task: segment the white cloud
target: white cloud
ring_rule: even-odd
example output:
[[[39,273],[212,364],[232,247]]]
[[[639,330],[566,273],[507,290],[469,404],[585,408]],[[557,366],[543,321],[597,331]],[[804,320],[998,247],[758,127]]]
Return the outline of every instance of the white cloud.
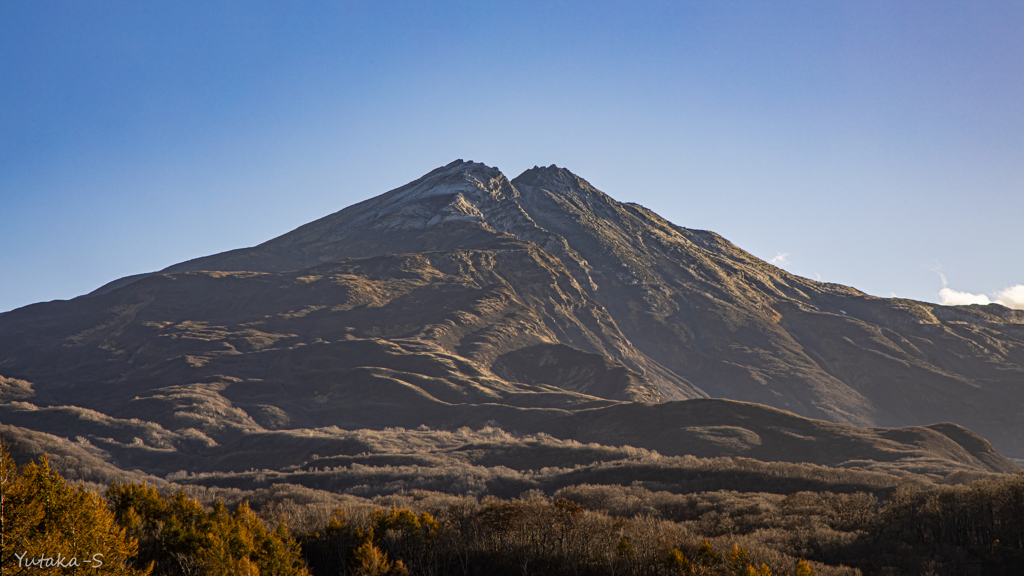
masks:
[[[939,273],[944,287],[939,292],[940,303],[944,305],[962,305],[977,304],[986,305],[992,303],[997,303],[1010,308],[1024,310],[1024,283],[1009,287],[994,294],[994,300],[990,299],[988,295],[957,291],[949,288],[945,276]]]
[[[975,294],[953,290],[947,287],[940,290],[939,295],[941,304],[946,305],[988,304],[992,302],[985,294]]]
[[[781,265],[790,264],[788,259],[789,253],[778,252],[769,262],[774,265]]]
[[[1007,288],[996,294],[996,302],[1010,308],[1019,309],[1024,310],[1024,283]]]

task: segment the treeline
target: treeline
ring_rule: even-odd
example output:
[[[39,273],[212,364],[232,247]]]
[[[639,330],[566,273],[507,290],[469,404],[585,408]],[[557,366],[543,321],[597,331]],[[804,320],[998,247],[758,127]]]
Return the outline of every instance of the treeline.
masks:
[[[260,519],[244,501],[231,512],[220,501],[207,508],[181,491],[169,496],[142,484],[111,484],[103,498],[80,487],[71,487],[45,460],[18,468],[3,450],[0,502],[0,541],[3,546],[3,574],[76,573],[85,562],[98,557],[100,565],[85,565],[90,573],[170,576],[213,575],[283,575],[287,576],[351,574],[370,576],[421,574],[553,574],[709,574],[759,576],[791,574],[806,576],[816,573],[807,562],[768,551],[750,550],[722,539],[702,539],[671,522],[643,516],[626,519],[592,511],[563,498],[554,501],[536,496],[518,500],[449,498],[432,513],[393,505],[390,509],[360,505],[337,509],[323,526],[309,525],[295,539],[287,526],[287,507],[267,507],[272,518]]]
[[[769,550],[750,550],[728,539],[704,540],[670,522],[641,517],[626,519],[591,511],[565,499],[504,500],[487,498],[479,502],[471,500],[450,504],[435,516],[427,512],[416,513],[408,508],[375,509],[367,516],[351,518],[345,510],[339,510],[324,530],[302,536],[303,548],[314,574],[421,574],[512,575],[531,574],[554,575],[662,575],[705,574],[747,576],[797,575],[808,576],[817,573],[808,562]],[[826,569],[822,574],[849,574],[853,572]]]
[[[330,497],[313,503],[306,488],[281,486],[247,493],[236,492],[229,506],[218,500],[202,503],[179,489],[175,494],[137,483],[116,483],[106,488],[104,497],[70,485],[44,461],[17,467],[4,452],[0,514],[4,574],[39,573],[40,566],[25,567],[24,559],[60,555],[84,559],[101,552],[105,563],[86,572],[187,576],[205,574],[359,575],[444,574],[659,575],[670,574],[855,576],[880,574],[988,575],[1017,574],[1024,563],[1024,475],[977,481],[970,485],[923,488],[908,483],[879,495],[872,492],[797,492],[788,494],[727,491],[679,493],[638,485],[573,485],[547,494],[534,489],[511,499],[415,491],[372,498]],[[50,567],[50,574],[72,572]]]
[[[913,574],[994,576],[1024,574],[1024,473],[995,480],[986,478],[966,485],[923,488],[910,483],[900,486],[883,500],[871,493],[802,492],[788,495],[765,493],[718,492],[687,494],[653,492],[639,486],[574,486],[555,492],[555,496],[577,502],[589,509],[602,510],[618,516],[643,516],[668,520],[690,533],[736,540],[751,549],[767,549],[833,566],[845,565],[859,568],[866,574]]]
[[[168,476],[181,485],[224,487],[251,490],[282,483],[300,485],[319,490],[368,498],[401,492],[432,491],[481,497],[488,495],[509,499],[533,489],[551,493],[564,487],[585,483],[619,485],[640,481],[648,487],[680,493],[688,493],[721,490],[791,493],[803,491],[864,492],[884,494],[909,480],[924,486],[935,486],[934,477],[829,467],[805,463],[765,462],[738,457],[698,458],[691,456],[669,457],[636,449],[640,453],[611,460],[592,460],[585,464],[550,466],[514,469],[499,451],[478,465],[453,458],[426,457],[422,455],[392,455],[339,456],[315,459],[303,467],[280,471],[216,472]],[[463,451],[485,453],[494,450],[492,446],[466,446]],[[964,472],[955,477],[989,477],[995,474]],[[400,458],[409,462],[395,464]]]
[[[173,484],[184,486],[189,494],[220,490],[259,491],[283,484],[301,485],[314,490],[366,498],[419,490],[510,499],[534,488],[550,494],[562,488],[582,484],[628,485],[638,481],[648,488],[678,493],[693,493],[723,490],[788,494],[804,491],[847,493],[868,492],[884,499],[897,485],[913,482],[927,488],[1001,476],[948,461],[936,462],[921,458],[888,462],[847,461],[841,467],[789,462],[764,462],[742,457],[665,456],[656,452],[628,446],[604,446],[554,438],[545,434],[515,435],[496,428],[445,430],[411,430],[395,429],[345,431],[331,427],[308,432],[280,431],[240,439],[219,448],[217,454],[192,455],[135,445],[121,453],[105,444],[102,448],[132,471],[120,470],[102,459],[90,442],[101,443],[99,438],[74,441],[0,425],[0,437],[12,440],[21,462],[47,452],[53,464],[74,480],[108,485],[112,482],[146,482],[164,489]],[[243,470],[241,462],[273,464],[272,468]],[[178,470],[187,461],[188,470]]]
[[[911,486],[897,491],[874,521],[869,542],[876,544],[875,550],[881,561],[908,570],[920,565],[935,565],[946,574],[1017,575],[1024,573],[1024,472],[1009,479],[977,481],[968,486],[957,486],[925,491]]]

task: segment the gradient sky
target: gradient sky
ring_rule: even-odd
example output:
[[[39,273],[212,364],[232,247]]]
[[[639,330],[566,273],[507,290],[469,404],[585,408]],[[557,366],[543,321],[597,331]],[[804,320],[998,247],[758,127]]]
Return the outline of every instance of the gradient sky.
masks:
[[[565,166],[618,200],[641,203],[681,226],[714,230],[741,247],[798,275],[851,285],[872,294],[939,302],[942,288],[995,298],[1024,279],[1024,2],[869,2],[448,2],[70,2],[0,2],[0,310],[80,295],[121,276],[161,269],[179,261],[265,241],[319,217],[397,187],[459,157],[499,167],[511,178],[535,164]]]

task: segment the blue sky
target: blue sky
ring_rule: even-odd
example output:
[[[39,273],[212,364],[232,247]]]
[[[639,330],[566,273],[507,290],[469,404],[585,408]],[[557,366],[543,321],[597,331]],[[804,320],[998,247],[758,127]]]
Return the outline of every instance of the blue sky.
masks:
[[[848,284],[874,295],[957,302],[958,294],[1008,302],[1024,275],[1024,2],[517,2],[513,3],[297,2],[4,2],[0,13],[0,310],[83,294],[117,277],[159,269],[190,258],[256,244],[317,218],[410,181],[459,157],[498,166],[511,178],[529,167],[554,163],[572,170],[617,199],[641,203],[681,226],[714,230],[754,254],[799,275]]]

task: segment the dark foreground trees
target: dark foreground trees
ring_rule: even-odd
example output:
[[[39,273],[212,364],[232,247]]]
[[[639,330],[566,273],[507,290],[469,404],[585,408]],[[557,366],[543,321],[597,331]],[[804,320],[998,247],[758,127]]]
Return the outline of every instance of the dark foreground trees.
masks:
[[[928,564],[936,566],[935,570],[943,574],[1018,575],[1024,573],[1024,473],[1001,480],[979,480],[968,486],[957,486],[925,491],[908,487],[897,491],[873,522],[869,543],[874,543],[877,556],[902,570],[913,571],[919,566]]]
[[[1024,475],[979,480],[968,486],[946,486],[924,490],[909,484],[885,492],[715,492],[682,493],[649,490],[640,485],[577,485],[561,488],[552,497],[535,490],[515,499],[447,495],[439,492],[408,492],[370,499],[346,497],[311,505],[290,504],[287,485],[264,491],[238,492],[230,507],[212,498],[204,504],[181,491],[165,494],[148,485],[115,483],[101,496],[70,485],[44,460],[19,467],[3,452],[0,464],[0,558],[4,574],[78,574],[302,576],[373,575],[639,575],[834,576],[919,574],[950,575],[1019,574],[1024,562]],[[289,531],[288,521],[297,522],[296,538]]]
[[[720,538],[713,543],[687,531],[672,522],[644,517],[616,518],[599,511],[588,511],[564,498],[553,501],[541,498],[508,501],[489,497],[479,502],[467,499],[450,503],[435,515],[402,508],[378,509],[355,518],[339,509],[325,529],[303,536],[303,546],[315,575],[339,574],[508,575],[704,575],[772,576],[817,574],[806,561],[760,550],[748,552],[744,547]]]
[[[589,510],[566,499],[453,499],[434,514],[402,507],[337,509],[327,524],[293,539],[283,518],[271,529],[243,502],[230,511],[221,501],[207,507],[182,492],[166,496],[147,485],[114,483],[103,496],[72,486],[44,460],[17,467],[4,450],[0,462],[0,531],[3,574],[71,574],[305,576],[309,574],[379,576],[462,574],[612,574],[717,574],[767,576],[787,573],[814,574],[806,563],[776,555],[766,560],[738,545],[702,540],[670,521],[641,516],[627,519]]]

